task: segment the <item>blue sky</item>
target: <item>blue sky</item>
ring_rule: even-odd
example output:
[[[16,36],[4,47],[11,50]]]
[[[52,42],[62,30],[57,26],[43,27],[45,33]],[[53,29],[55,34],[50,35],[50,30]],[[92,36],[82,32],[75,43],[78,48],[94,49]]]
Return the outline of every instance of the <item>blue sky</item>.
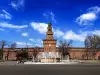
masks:
[[[23,47],[27,44],[26,43],[31,47],[38,46],[42,46],[42,40],[46,38],[45,34],[47,26],[47,23],[50,22],[52,23],[54,34],[54,38],[58,40],[73,40],[73,47],[84,47],[84,39],[85,39],[87,35],[91,35],[95,34],[96,35],[100,35],[100,0],[1,0],[0,3],[0,40],[6,40],[12,42],[16,42],[18,47]]]

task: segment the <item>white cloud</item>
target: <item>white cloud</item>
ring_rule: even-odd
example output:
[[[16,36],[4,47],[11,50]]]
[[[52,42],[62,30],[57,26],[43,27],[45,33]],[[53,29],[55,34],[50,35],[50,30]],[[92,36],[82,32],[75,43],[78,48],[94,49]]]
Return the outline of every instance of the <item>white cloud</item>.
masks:
[[[76,33],[71,30],[64,32],[59,29],[56,29],[52,28],[54,33],[54,35],[56,38],[60,38],[68,40],[72,40],[79,41],[83,42],[87,35],[91,35],[95,34],[96,35],[100,35],[100,30],[88,31],[79,31],[79,33]],[[45,23],[41,23],[33,22],[31,24],[35,31],[36,29],[39,33],[44,34],[45,34],[47,30],[47,26],[49,26]],[[36,40],[38,39],[29,39],[30,41],[37,42]],[[39,40],[39,42],[40,42],[40,41]]]
[[[93,34],[96,35],[100,36],[100,30],[96,30],[92,31]]]
[[[98,18],[97,17],[94,13],[85,13],[87,14],[82,14],[81,16],[76,19],[76,22],[80,25],[92,25],[93,21],[94,21]]]
[[[37,46],[42,47],[43,45],[42,40],[41,39],[37,39],[29,38],[29,40],[33,42],[33,44],[26,42],[17,42],[15,43],[19,46],[17,47],[26,47],[28,44],[28,47],[33,47]]]
[[[85,36],[81,34],[77,34],[72,31],[68,31],[68,33],[67,31],[63,37],[65,39],[69,40],[73,40],[84,41],[85,37]]]
[[[51,19],[55,24],[56,22],[55,16],[53,12],[50,13],[51,17]]]
[[[58,38],[60,37],[65,39],[69,39],[76,40],[83,41],[83,38],[82,40],[81,35],[75,34],[74,32],[70,31],[69,31],[65,33],[59,29],[56,29],[52,28],[54,33],[54,36]],[[49,26],[45,23],[42,23],[32,22],[31,25],[34,29],[35,31],[36,29],[39,33],[44,34],[45,34],[47,30],[47,26]],[[37,42],[37,39],[30,39],[30,41],[33,41]],[[82,37],[83,37],[84,36],[82,36]]]
[[[37,46],[42,47],[43,45],[43,41],[40,39],[35,39],[35,46]]]
[[[15,9],[17,10],[24,7],[25,1],[26,0],[12,0],[10,5]]]
[[[36,29],[39,33],[43,34],[46,34],[47,30],[48,24],[44,23],[32,22],[31,21],[31,26],[32,26],[35,31]],[[60,37],[64,35],[64,33],[59,29],[54,29],[52,26],[52,29],[54,33],[55,36],[59,38]]]
[[[12,28],[19,29],[28,27],[28,25],[15,25],[4,22],[0,22],[0,27],[7,28]]]
[[[44,47],[40,44],[35,44],[34,46],[40,47]]]
[[[82,31],[77,34],[71,30],[69,31],[67,31],[63,37],[64,39],[69,40],[79,41],[84,42],[85,38],[89,35],[99,35],[100,37],[100,30],[88,31]]]
[[[16,32],[21,32],[21,29],[17,29]]]
[[[96,35],[100,36],[100,30],[95,30],[91,31],[81,31],[80,34],[85,36],[90,35]]]
[[[92,7],[88,9],[88,12],[83,14],[76,18],[76,22],[80,25],[93,25],[93,23],[98,17],[99,12],[100,14],[100,7],[94,6],[96,7]]]
[[[28,44],[29,47],[33,45],[31,43],[23,42],[17,42],[15,43],[19,46],[17,47],[26,47]]]
[[[43,15],[46,19],[55,23],[56,23],[55,14],[52,12],[47,12],[43,13]]]
[[[32,38],[29,38],[30,41],[34,42],[36,41]]]
[[[57,30],[54,30],[54,35],[58,38],[63,36],[64,34],[64,32],[59,29],[55,29]]]
[[[92,7],[87,10],[90,12],[92,12],[98,14],[100,13],[100,7],[96,6],[94,7]]]
[[[0,31],[6,31],[2,28],[0,28]]]
[[[42,41],[41,39],[36,39],[30,38],[29,40],[35,43],[40,43],[41,45]]]
[[[40,39],[35,39],[36,42],[41,43],[42,43],[42,40]]]
[[[2,10],[2,13],[0,13],[0,18],[5,19],[12,19],[12,18],[11,14],[6,11],[7,10]]]
[[[25,37],[28,36],[28,33],[22,33],[21,35]]]
[[[46,13],[42,13],[44,14],[42,15],[48,19],[48,15]]]
[[[40,39],[36,39],[30,38],[29,40],[33,42],[34,44],[34,46],[38,46],[42,47],[43,43],[44,42]]]
[[[84,31],[80,31],[79,33],[76,33],[71,30],[64,33],[63,31],[63,34],[61,36],[62,39],[69,40],[77,41],[84,42],[85,39],[87,35],[91,34],[100,35],[100,30],[86,31],[82,32]],[[27,45],[31,47],[34,46],[35,47],[36,46],[43,47],[43,41],[40,39],[36,39],[30,38],[28,39],[34,43],[33,46],[31,43],[27,43]],[[26,46],[26,42],[16,42],[19,47],[25,47]]]
[[[45,23],[41,23],[35,22],[31,22],[31,25],[33,29],[38,31],[39,32],[43,34],[45,34],[47,30],[47,26],[49,26]]]

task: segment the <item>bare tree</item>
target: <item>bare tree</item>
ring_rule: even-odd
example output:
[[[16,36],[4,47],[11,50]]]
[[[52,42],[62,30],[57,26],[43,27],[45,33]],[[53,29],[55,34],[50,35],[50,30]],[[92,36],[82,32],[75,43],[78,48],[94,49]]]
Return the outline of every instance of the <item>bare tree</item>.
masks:
[[[39,52],[39,48],[40,47],[36,46],[33,51],[33,56],[35,61]]]
[[[3,61],[3,54],[4,48],[7,44],[8,43],[4,40],[3,40],[1,41],[0,42],[0,47],[1,51],[0,49],[1,53],[0,52],[1,55],[0,56]]]
[[[63,41],[59,41],[59,50],[61,54],[61,55],[64,59],[67,55],[70,57],[69,49],[72,45],[72,40],[67,41],[65,40]]]
[[[18,61],[20,61],[20,63],[26,61],[28,58],[28,52],[26,48],[22,48],[18,51],[17,52],[16,56]]]
[[[8,50],[7,55],[7,59],[8,61],[9,54],[11,50],[15,50],[17,45],[15,44],[17,43],[12,43],[8,45]]]
[[[87,47],[87,51],[88,53],[87,54],[89,54],[90,50],[88,49],[91,49],[93,59],[95,59],[96,51],[97,53],[97,48],[100,48],[100,36],[94,35],[90,36],[87,36],[84,42],[85,44],[86,49]],[[87,55],[87,56],[88,56],[89,55]]]
[[[29,46],[26,41],[26,44],[24,48],[21,48],[18,52],[17,50],[16,57],[18,61],[19,59],[20,63],[23,59],[23,61],[27,60],[29,56],[28,51]]]
[[[90,44],[91,36],[89,36],[87,37],[86,38],[84,42],[84,43],[86,50],[84,55],[83,56],[84,58],[83,59],[86,57],[88,61],[89,53]]]

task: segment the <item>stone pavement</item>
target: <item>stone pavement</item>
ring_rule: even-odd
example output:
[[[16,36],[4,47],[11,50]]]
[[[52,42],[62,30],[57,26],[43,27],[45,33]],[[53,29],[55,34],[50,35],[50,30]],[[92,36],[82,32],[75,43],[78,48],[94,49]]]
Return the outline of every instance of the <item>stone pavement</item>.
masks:
[[[75,61],[78,62],[82,63],[83,64],[100,64],[100,61],[96,60],[82,60],[81,62],[79,61],[81,60],[76,61],[78,60]],[[17,61],[3,61],[5,62],[0,62],[0,65],[18,65]],[[22,64],[24,63],[19,63]]]
[[[0,65],[0,75],[100,75],[100,65],[92,65],[86,64],[88,65],[79,64],[75,64],[77,65]]]
[[[0,65],[17,65],[17,61],[2,61],[1,63],[0,61]],[[21,62],[20,64],[22,64]]]

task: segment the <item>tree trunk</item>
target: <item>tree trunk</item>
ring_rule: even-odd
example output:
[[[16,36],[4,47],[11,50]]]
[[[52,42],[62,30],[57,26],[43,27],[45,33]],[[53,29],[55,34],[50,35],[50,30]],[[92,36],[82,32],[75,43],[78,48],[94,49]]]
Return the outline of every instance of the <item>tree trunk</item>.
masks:
[[[3,60],[3,51],[4,47],[2,45],[2,47],[1,51],[2,49],[1,54],[1,60]]]
[[[9,52],[10,52],[8,49],[7,56],[7,61],[9,57]]]

